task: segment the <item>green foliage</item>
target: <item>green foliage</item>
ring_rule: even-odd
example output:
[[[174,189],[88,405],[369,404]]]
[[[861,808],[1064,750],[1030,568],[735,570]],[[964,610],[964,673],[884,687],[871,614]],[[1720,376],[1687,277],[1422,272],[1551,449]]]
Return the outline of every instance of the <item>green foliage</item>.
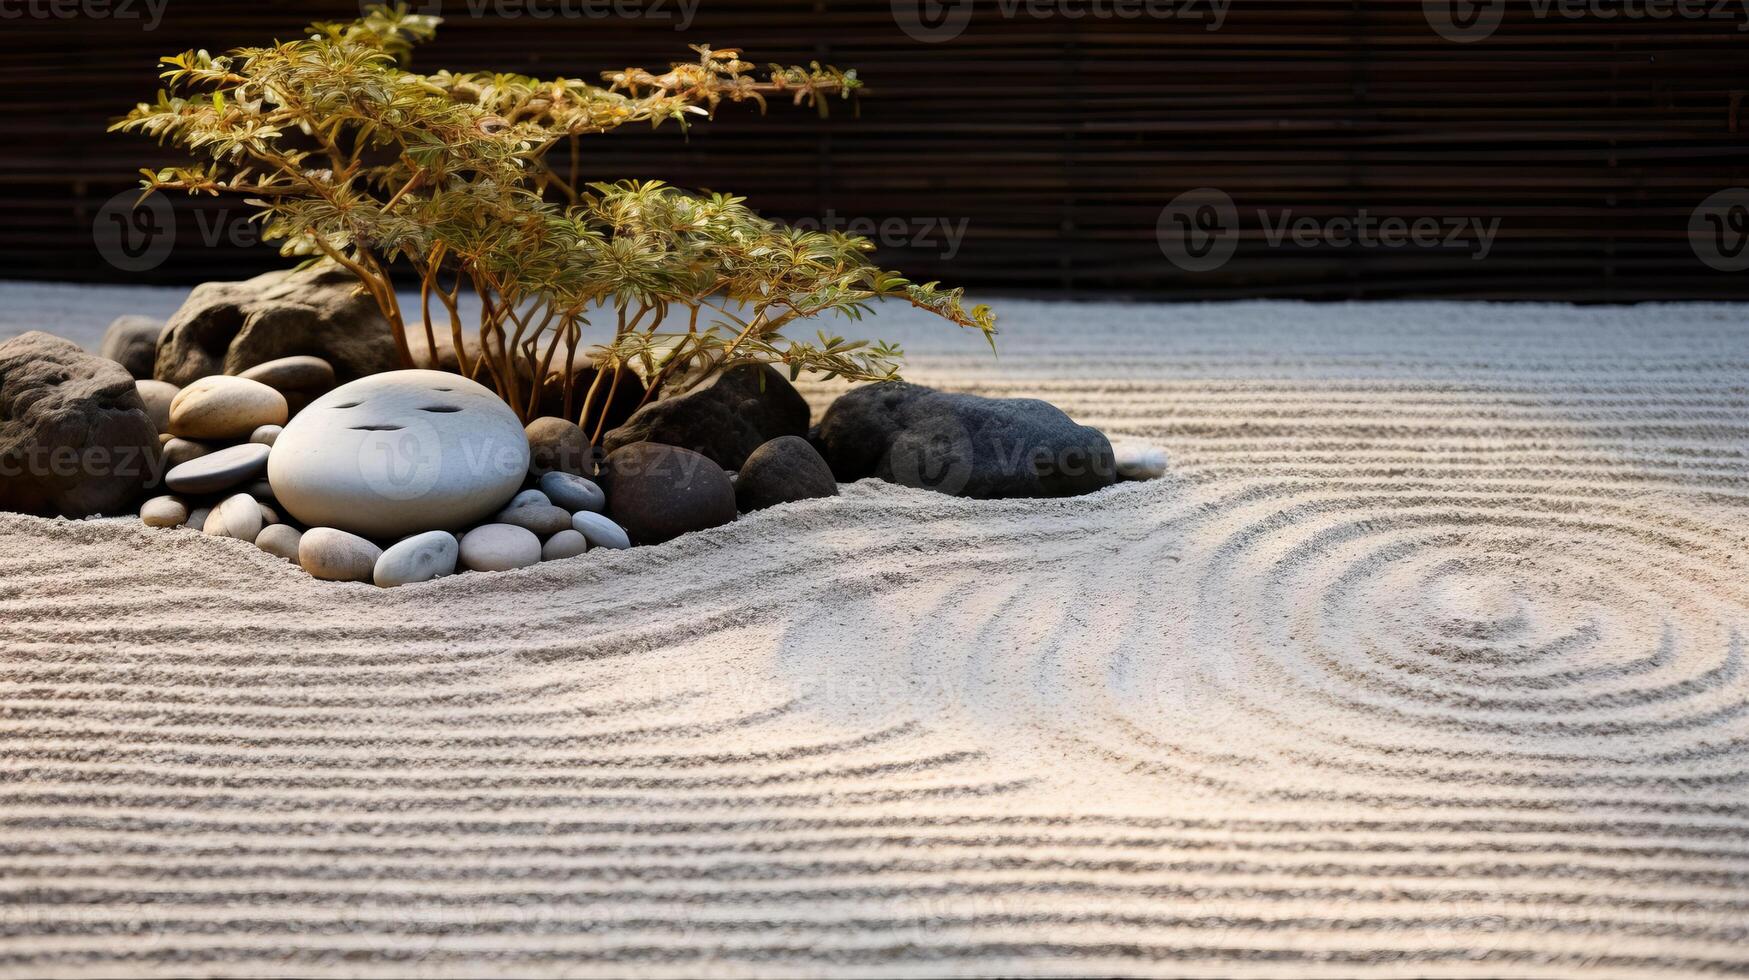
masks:
[[[819,334],[813,341],[788,338],[784,329],[828,313],[858,321],[878,298],[897,297],[994,340],[994,317],[986,306],[964,307],[961,292],[911,282],[870,262],[868,240],[834,231],[801,231],[758,217],[739,197],[689,194],[655,181],[581,184],[580,137],[635,123],[687,125],[728,101],[758,104],[780,97],[826,112],[831,99],[850,99],[860,85],[854,73],[821,66],[768,66],[762,73],[735,50],[694,46],[698,58],[657,74],[636,67],[603,73],[605,87],[567,78],[541,80],[515,74],[412,72],[404,67],[415,44],[432,38],[439,19],[379,5],[354,22],[315,24],[304,39],[213,56],[198,50],[164,58],[166,89],[113,125],[187,148],[197,164],[144,173],[147,190],[244,194],[286,255],[333,259],[350,269],[388,317],[405,363],[415,363],[390,270],[409,267],[418,278],[428,362],[436,361],[435,322],[445,322],[464,373],[489,384],[526,417],[536,413],[542,380],[556,373],[565,387],[566,412],[586,420],[602,385],[573,393],[571,368],[580,355],[613,374],[635,369],[655,392],[695,384],[730,365],[752,361],[785,365],[793,378],[804,372],[864,381],[894,378],[902,353],[896,346]],[[611,335],[583,348],[590,315],[612,314]],[[464,330],[457,298],[466,290],[480,300],[479,322]]]

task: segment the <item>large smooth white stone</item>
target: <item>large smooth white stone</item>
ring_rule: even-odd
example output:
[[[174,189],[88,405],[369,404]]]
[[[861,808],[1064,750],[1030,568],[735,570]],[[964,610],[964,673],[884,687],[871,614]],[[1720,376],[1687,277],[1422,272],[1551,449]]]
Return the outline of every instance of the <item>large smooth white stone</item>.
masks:
[[[314,401],[287,424],[273,445],[267,474],[280,507],[306,525],[337,528],[373,538],[391,538],[434,529],[458,529],[497,512],[516,492],[527,472],[529,449],[522,425],[508,406],[487,388],[452,373],[424,370],[405,370],[370,376],[341,386]]]
[[[455,570],[459,552],[459,545],[455,535],[440,530],[422,533],[406,538],[383,551],[374,568],[373,581],[377,586],[386,588],[427,581],[452,574]]]

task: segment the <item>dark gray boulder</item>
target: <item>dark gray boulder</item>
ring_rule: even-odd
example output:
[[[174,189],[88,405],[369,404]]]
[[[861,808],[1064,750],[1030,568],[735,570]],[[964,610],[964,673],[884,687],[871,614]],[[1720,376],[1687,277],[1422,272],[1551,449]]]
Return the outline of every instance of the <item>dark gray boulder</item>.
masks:
[[[299,355],[319,357],[332,365],[339,383],[401,367],[395,338],[372,298],[358,291],[358,280],[344,268],[326,261],[302,270],[272,272],[241,282],[211,282],[199,285],[167,323],[158,344],[154,377],[182,386],[214,373],[235,375],[266,362]]]
[[[795,436],[784,436],[764,444],[749,455],[734,481],[738,508],[744,513],[788,502],[838,495],[838,487],[832,470],[816,449],[805,439]]]
[[[100,347],[99,355],[121,364],[135,380],[151,380],[153,376],[158,342],[166,323],[162,321],[142,316],[124,315],[113,321],[106,331]]]
[[[0,509],[49,516],[83,516],[130,512],[155,473],[158,436],[130,373],[110,359],[89,354],[74,343],[42,332],[30,332],[0,344]]]
[[[603,464],[602,487],[607,496],[608,514],[637,544],[658,544],[688,532],[734,522],[737,516],[735,492],[728,475],[710,459],[686,449],[652,442],[641,442],[621,447],[608,455]]]
[[[1116,466],[1109,440],[1097,430],[1076,424],[1057,407],[1038,399],[996,399],[943,392],[902,382],[888,382],[857,388],[835,400],[811,438],[841,483],[870,477],[959,496],[986,499],[1072,496],[1092,492],[1116,482]]]
[[[610,453],[623,446],[646,441],[682,447],[704,455],[726,470],[738,470],[753,451],[770,440],[787,435],[806,437],[810,415],[807,403],[781,373],[767,365],[743,364],[731,368],[685,394],[662,398],[639,409],[625,424],[607,434],[602,446]]]

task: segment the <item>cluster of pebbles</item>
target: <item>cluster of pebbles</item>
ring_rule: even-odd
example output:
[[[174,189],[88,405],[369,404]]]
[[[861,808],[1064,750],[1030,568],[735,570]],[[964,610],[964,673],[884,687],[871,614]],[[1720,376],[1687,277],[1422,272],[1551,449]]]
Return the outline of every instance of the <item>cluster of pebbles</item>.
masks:
[[[388,587],[426,581],[462,570],[503,571],[578,555],[593,547],[629,548],[628,533],[604,514],[607,496],[592,479],[554,469],[531,476],[529,436],[509,408],[486,388],[450,373],[415,370],[377,374],[334,388],[334,369],[319,358],[305,356],[264,363],[238,376],[208,376],[180,389],[160,381],[137,382],[163,437],[163,495],[146,500],[139,512],[144,524],[245,540],[296,564],[318,579],[369,582]]]

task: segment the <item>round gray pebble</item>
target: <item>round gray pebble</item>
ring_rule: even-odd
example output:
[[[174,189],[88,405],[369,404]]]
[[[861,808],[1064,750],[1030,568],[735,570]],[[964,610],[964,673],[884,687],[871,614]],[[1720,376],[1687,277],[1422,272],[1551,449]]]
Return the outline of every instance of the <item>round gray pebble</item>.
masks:
[[[541,556],[543,561],[547,561],[572,557],[585,553],[588,547],[587,540],[582,533],[574,529],[566,529],[555,534],[546,541],[542,548]]]
[[[541,543],[534,533],[522,527],[501,523],[481,525],[468,532],[461,538],[459,550],[460,561],[463,566],[473,571],[502,571],[535,565],[541,559]]]
[[[572,521],[574,529],[582,533],[591,546],[615,549],[627,549],[632,546],[626,532],[610,519],[600,514],[589,511],[581,511],[573,515]]]
[[[436,530],[407,537],[386,549],[376,563],[372,579],[377,586],[386,588],[427,581],[454,573],[458,559],[459,545],[454,535],[446,531]]]
[[[569,511],[585,511],[600,512],[605,508],[606,498],[601,488],[592,481],[583,477],[557,471],[546,473],[540,480],[541,489],[553,504]]]
[[[256,546],[262,550],[296,564],[298,560],[299,543],[303,533],[285,524],[272,524],[263,528],[254,541]]]
[[[498,522],[525,528],[542,538],[547,537],[571,526],[571,514],[564,509],[548,504],[531,503],[520,507],[512,507],[501,512],[493,519]]]

